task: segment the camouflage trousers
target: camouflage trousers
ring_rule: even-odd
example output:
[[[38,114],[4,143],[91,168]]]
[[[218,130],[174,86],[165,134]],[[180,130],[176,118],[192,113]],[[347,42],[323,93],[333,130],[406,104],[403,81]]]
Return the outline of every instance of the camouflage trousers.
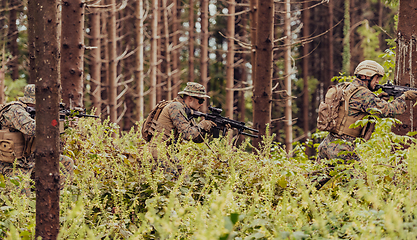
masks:
[[[21,159],[17,159],[15,165],[17,166],[13,170],[13,163],[6,163],[0,161],[0,173],[8,177],[18,176],[22,174],[30,175],[33,179],[36,170],[35,165],[34,156],[33,153],[30,157],[25,160]],[[72,182],[74,173],[74,163],[72,159],[67,156],[61,155],[59,156],[60,168],[60,172],[62,173],[60,177],[60,188],[61,190],[66,182]]]
[[[321,143],[318,148],[318,156],[317,160],[319,161],[322,159],[342,159],[346,161],[349,160],[355,160],[359,161],[360,159],[358,155],[354,151],[355,148],[354,143],[355,138],[347,135],[338,135],[333,133],[329,133],[325,139]],[[336,141],[344,141],[342,142],[338,142]]]

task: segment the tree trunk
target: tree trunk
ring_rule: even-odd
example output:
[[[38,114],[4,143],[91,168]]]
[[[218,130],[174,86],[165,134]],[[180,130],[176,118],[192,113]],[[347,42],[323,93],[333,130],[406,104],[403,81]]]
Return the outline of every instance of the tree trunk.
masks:
[[[162,0],[163,4],[163,11],[164,41],[165,58],[166,62],[165,72],[165,76],[167,88],[167,100],[172,100],[172,91],[171,62],[171,57],[170,36],[169,30],[168,15],[168,6],[167,1],[169,0]]]
[[[351,68],[350,64],[351,58],[350,37],[350,0],[345,0],[344,3],[344,28],[343,33],[344,31],[343,48],[343,71],[348,75],[350,75],[350,68]]]
[[[136,3],[135,15],[136,15],[135,23],[136,27],[136,47],[137,51],[135,57],[136,55],[136,69],[135,73],[136,87],[137,85],[136,92],[137,97],[136,108],[137,113],[136,120],[141,122],[144,118],[144,11],[143,0],[138,0]]]
[[[195,38],[194,34],[195,30],[194,13],[194,0],[189,0],[189,72],[188,70],[189,74],[188,81],[193,82],[195,78],[194,75],[194,55],[195,57],[194,48],[194,42]]]
[[[250,13],[249,17],[251,28],[250,34],[251,44],[251,58],[252,72],[252,76],[253,86],[256,79],[255,77],[256,75],[256,60],[255,62],[256,56],[256,43],[257,23],[257,0],[250,0]]]
[[[180,20],[179,14],[182,12],[178,10],[179,5],[178,0],[173,0],[173,11],[172,15],[173,19],[173,24],[172,28],[173,36],[172,35],[173,49],[172,54],[173,58],[172,62],[173,72],[172,81],[173,79],[173,85],[172,90],[173,88],[173,93],[172,97],[175,98],[177,97],[177,93],[179,92],[180,76],[179,61],[180,63],[179,54],[179,50],[177,47],[179,43],[179,32]]]
[[[37,112],[36,125],[36,134],[37,150],[35,156],[35,162],[36,168],[35,175],[36,197],[36,229],[35,238],[42,237],[42,239],[56,239],[59,232],[59,144],[60,140],[59,131],[59,106],[60,98],[59,94],[60,82],[60,69],[59,60],[60,54],[58,37],[59,19],[59,12],[58,7],[60,6],[56,0],[39,0],[36,5],[35,30],[35,44],[36,48],[35,55],[37,76],[36,83],[36,108]]]
[[[334,51],[333,22],[333,17],[334,19],[333,12],[333,1],[329,1],[328,5],[329,19],[329,24],[328,43],[328,68],[327,73],[328,71],[328,76],[326,77],[325,82],[324,88],[326,91],[331,84],[331,80],[334,75],[334,59],[333,57]]]
[[[109,43],[108,41],[109,59],[109,70],[108,74],[109,78],[109,97],[110,121],[117,124],[117,58],[116,21],[116,0],[108,0],[110,5],[110,9],[108,13],[109,17],[107,28]]]
[[[200,83],[206,88],[208,93],[208,60],[209,62],[208,55],[208,44],[209,34],[208,30],[209,20],[208,22],[209,1],[207,0],[201,0],[201,46],[200,67]],[[203,105],[201,110],[204,112],[207,112],[207,110],[209,102],[205,101],[204,105]]]
[[[233,91],[234,83],[234,46],[235,24],[235,0],[228,0],[228,14],[229,14],[228,18],[227,27],[227,39],[228,39],[227,43],[228,49],[227,51],[226,70],[226,114],[225,112],[226,117],[233,119],[234,94],[234,89]]]
[[[83,108],[83,76],[84,68],[83,64],[84,54],[84,9],[85,5],[82,0],[64,0],[62,6],[62,13],[61,58],[61,69],[62,99],[67,109],[76,107]]]
[[[272,65],[273,55],[272,51],[273,47],[273,32],[274,0],[263,0],[258,2],[257,26],[256,51],[256,56],[255,60],[256,64],[256,74],[254,82],[254,89],[253,98],[254,104],[253,115],[254,127],[259,130],[259,138],[254,139],[253,145],[259,149],[262,137],[262,136],[266,136],[266,127],[271,121],[271,111],[272,89]]]
[[[285,142],[287,153],[290,153],[292,150],[292,143],[293,139],[292,128],[292,96],[291,73],[292,70],[291,65],[291,24],[290,26],[291,19],[291,15],[290,0],[285,0],[284,35],[286,37],[284,41],[285,48],[284,59],[284,64],[285,86],[287,95],[285,107],[285,133],[286,135]]]
[[[153,109],[156,105],[156,93],[157,71],[157,51],[158,26],[158,0],[153,0],[153,6],[152,13],[153,11],[152,22],[152,27],[151,48],[151,62],[150,64],[151,68],[150,81],[151,79],[150,88],[150,109]]]
[[[309,64],[310,60],[309,53],[309,42],[305,42],[302,48],[302,70],[304,87],[303,88],[303,104],[302,108],[303,114],[303,130],[305,135],[305,139],[308,139],[310,134],[309,106],[311,105],[309,102],[309,91],[308,87],[309,73]],[[302,20],[303,18],[303,29],[302,33],[304,39],[308,38],[310,34],[310,10],[308,9],[310,5],[308,2],[304,2],[303,5]]]
[[[90,51],[91,55],[90,73],[91,77],[90,84],[91,88],[90,89],[90,98],[92,105],[92,107],[96,109],[98,114],[100,113],[101,109],[101,63],[102,65],[101,56],[101,38],[100,33],[101,35],[100,27],[101,29],[100,22],[100,12],[97,8],[93,7],[89,9],[91,10],[90,19],[90,25],[91,35],[90,46],[93,47]]]
[[[8,68],[11,69],[11,76],[13,80],[15,80],[19,78],[19,50],[17,41],[18,37],[18,31],[16,22],[17,18],[16,18],[18,11],[18,10],[20,3],[16,0],[10,0],[9,22],[8,33],[8,47],[10,51],[11,56],[11,60],[9,61]]]
[[[34,48],[35,38],[35,34],[34,29],[35,25],[34,16],[36,14],[35,10],[37,1],[35,0],[28,0],[28,11],[27,15],[28,21],[28,47],[29,67],[29,74],[28,83],[30,84],[34,84],[36,79],[35,74],[35,55],[34,51],[35,47]]]
[[[415,27],[415,23],[417,20],[417,12],[414,10],[417,9],[417,2],[412,0],[400,0],[397,40],[397,47],[396,64],[394,84],[401,85],[408,85],[412,87],[417,87],[415,76],[417,76],[417,46],[415,36],[417,35],[417,31]],[[411,131],[416,131],[416,125],[414,121],[416,118],[416,112],[413,107],[413,102],[407,100],[407,109],[405,113],[396,117],[404,123],[395,127],[394,132],[398,134],[403,135]]]

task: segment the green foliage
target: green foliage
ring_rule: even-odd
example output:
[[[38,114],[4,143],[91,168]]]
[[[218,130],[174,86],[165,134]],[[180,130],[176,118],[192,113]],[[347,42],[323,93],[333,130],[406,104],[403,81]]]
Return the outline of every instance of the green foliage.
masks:
[[[5,85],[5,90],[6,102],[15,101],[17,101],[19,97],[22,97],[24,92],[23,93],[24,88],[26,85],[27,84],[25,79],[18,79],[14,81],[11,78],[7,77],[6,76]]]
[[[376,27],[371,27],[370,28],[368,20],[364,20],[363,24],[359,27],[357,28],[357,32],[362,36],[361,45],[362,50],[363,48],[363,53],[364,59],[376,59],[377,62],[378,60],[378,56],[383,53],[382,52],[379,48],[379,36],[382,32]]]
[[[413,137],[396,135],[389,130],[399,120],[373,118],[365,119],[356,123],[363,125],[370,121],[376,122],[376,129],[370,140],[366,142],[359,140],[355,142],[357,151],[363,160],[343,165],[333,160],[319,164],[308,159],[303,145],[295,145],[293,155],[289,155],[277,144],[273,143],[272,137],[264,138],[265,148],[257,150],[255,154],[245,151],[250,145],[248,138],[240,147],[231,147],[227,138],[214,139],[206,144],[184,143],[174,148],[159,144],[158,148],[163,158],[158,162],[153,159],[138,131],[119,133],[118,127],[107,120],[101,123],[94,119],[82,118],[76,129],[67,129],[63,139],[65,143],[64,154],[73,158],[76,164],[75,179],[61,191],[61,223],[59,239],[331,239],[347,238],[352,239],[394,239],[407,239],[416,237],[415,187],[413,181],[417,173],[415,160],[417,152]],[[33,239],[35,228],[35,192],[22,196],[21,191],[31,182],[27,175],[17,178],[4,178],[0,176],[0,238],[11,239]],[[335,166],[331,172],[332,179],[318,191],[313,185],[325,176],[324,169]],[[410,150],[402,149],[405,143],[412,144]],[[314,135],[323,137],[324,133],[319,132]]]

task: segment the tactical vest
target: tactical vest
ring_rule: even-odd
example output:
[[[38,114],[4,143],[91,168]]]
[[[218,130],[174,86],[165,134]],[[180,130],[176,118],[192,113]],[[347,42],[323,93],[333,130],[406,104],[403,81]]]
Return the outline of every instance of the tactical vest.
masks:
[[[34,150],[35,145],[34,142],[34,137],[27,137],[25,138],[24,134],[19,131],[15,129],[11,129],[3,126],[0,130],[0,161],[9,163],[13,163],[15,159],[25,158],[29,156]],[[8,110],[10,106],[16,104],[20,105],[25,108],[26,106],[24,103],[16,101],[17,102],[11,102],[4,105],[0,106],[0,123],[3,119],[3,113]]]
[[[355,116],[348,116],[349,108],[349,102],[352,96],[360,90],[366,88],[362,86],[357,86],[353,84],[346,84],[346,87],[343,92],[343,97],[344,101],[341,101],[341,105],[340,105],[338,113],[338,117],[336,121],[336,129],[332,132],[341,135],[343,134],[354,137],[359,137],[365,134],[362,131],[364,127],[349,128],[349,126],[357,121],[362,119],[367,114],[362,112]]]
[[[145,141],[149,142],[156,133],[164,133],[163,140],[167,140],[169,138],[170,132],[171,131],[167,129],[172,129],[171,126],[167,126],[164,124],[158,122],[159,117],[164,108],[169,104],[175,101],[179,101],[176,99],[168,101],[164,100],[158,103],[155,107],[150,113],[144,122],[142,126],[142,136]]]

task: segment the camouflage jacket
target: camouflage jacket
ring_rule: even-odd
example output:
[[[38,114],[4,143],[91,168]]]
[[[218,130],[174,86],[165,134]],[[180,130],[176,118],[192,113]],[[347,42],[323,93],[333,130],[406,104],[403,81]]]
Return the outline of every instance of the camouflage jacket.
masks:
[[[191,139],[195,142],[200,143],[204,141],[200,133],[202,131],[193,119],[190,120],[188,114],[192,110],[187,107],[182,98],[178,98],[166,106],[165,106],[160,115],[155,126],[152,127],[159,132],[164,132],[163,140],[167,140],[172,132],[174,134],[174,138],[178,139],[180,137],[187,140]]]
[[[25,109],[26,105],[20,102],[11,102],[6,105],[0,116],[0,123],[1,127],[5,127],[17,130],[28,136],[35,136],[35,121]]]
[[[348,116],[356,116],[363,113],[371,114],[371,108],[377,109],[381,111],[380,113],[376,114],[379,117],[394,117],[401,114],[405,112],[406,108],[406,104],[404,95],[397,98],[391,102],[388,102],[377,97],[374,93],[369,90],[367,86],[367,82],[362,81],[356,78],[352,83],[358,86],[363,86],[366,88],[362,88],[352,96],[349,102],[349,109]]]

